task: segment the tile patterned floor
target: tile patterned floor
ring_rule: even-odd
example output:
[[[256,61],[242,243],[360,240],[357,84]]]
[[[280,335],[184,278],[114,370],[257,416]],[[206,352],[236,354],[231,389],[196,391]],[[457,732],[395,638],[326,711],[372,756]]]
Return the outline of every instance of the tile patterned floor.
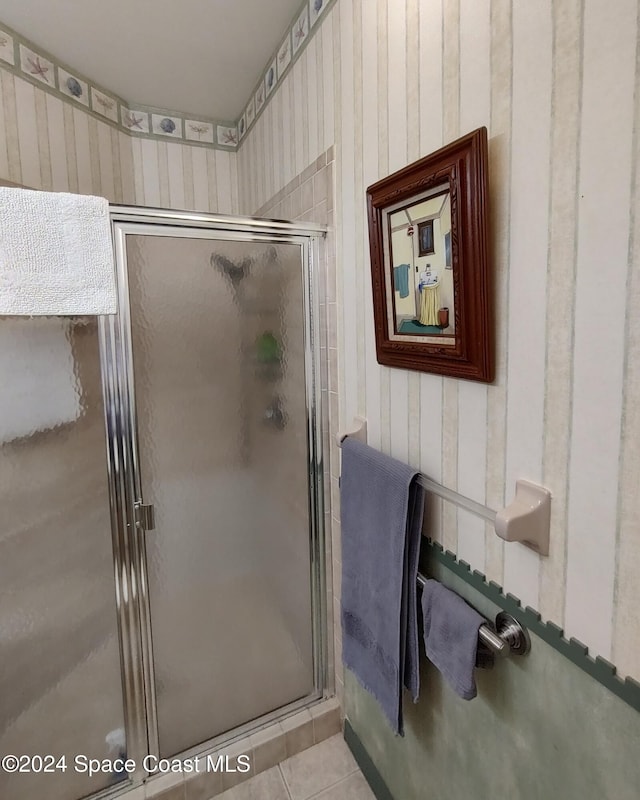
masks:
[[[344,741],[342,735],[338,734],[284,761],[279,765],[257,775],[249,780],[218,795],[214,800],[376,800]]]

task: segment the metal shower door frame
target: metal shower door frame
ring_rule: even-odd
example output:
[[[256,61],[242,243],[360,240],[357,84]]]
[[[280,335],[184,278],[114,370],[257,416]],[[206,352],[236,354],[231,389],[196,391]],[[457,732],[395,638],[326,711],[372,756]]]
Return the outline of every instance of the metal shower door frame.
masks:
[[[259,719],[261,724],[322,697],[327,678],[325,530],[324,526],[323,453],[320,370],[320,270],[326,228],[310,223],[299,224],[268,220],[124,206],[111,206],[111,215],[118,288],[118,315],[100,318],[99,332],[107,440],[109,484],[117,607],[121,646],[121,658],[128,757],[134,759],[138,769],[129,777],[134,784],[149,776],[142,766],[145,755],[159,756],[158,730],[146,556],[144,519],[135,509],[143,502],[139,459],[126,248],[126,234],[171,236],[264,243],[294,244],[301,246],[301,266],[304,290],[305,322],[304,339],[308,453],[311,586],[314,693]],[[182,756],[205,752],[255,727],[255,723],[248,724],[177,755]]]

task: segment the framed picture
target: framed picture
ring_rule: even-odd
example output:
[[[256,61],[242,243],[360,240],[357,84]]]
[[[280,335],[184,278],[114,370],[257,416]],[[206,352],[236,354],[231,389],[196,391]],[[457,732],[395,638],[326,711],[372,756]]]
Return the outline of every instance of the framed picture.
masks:
[[[494,337],[488,252],[487,189],[488,153],[486,128],[480,128],[424,158],[377,182],[367,189],[367,199],[377,361],[384,365],[491,383],[494,376]]]
[[[434,253],[434,245],[433,220],[427,220],[418,224],[418,234],[419,256],[426,256]]]

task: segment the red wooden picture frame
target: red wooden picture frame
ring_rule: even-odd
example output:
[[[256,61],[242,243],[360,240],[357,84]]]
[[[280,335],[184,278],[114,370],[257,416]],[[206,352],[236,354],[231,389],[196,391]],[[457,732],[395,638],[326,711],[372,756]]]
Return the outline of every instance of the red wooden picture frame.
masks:
[[[367,189],[367,199],[377,360],[384,365],[491,383],[494,377],[494,333],[488,247],[488,156],[487,131],[483,126],[426,157],[375,183]],[[448,192],[450,197],[451,224],[450,237],[453,287],[452,334],[445,336],[429,335],[422,341],[416,336],[404,336],[396,330],[390,215],[394,209],[411,208],[411,202]],[[447,309],[439,309],[444,313],[439,318],[444,321],[450,313]]]

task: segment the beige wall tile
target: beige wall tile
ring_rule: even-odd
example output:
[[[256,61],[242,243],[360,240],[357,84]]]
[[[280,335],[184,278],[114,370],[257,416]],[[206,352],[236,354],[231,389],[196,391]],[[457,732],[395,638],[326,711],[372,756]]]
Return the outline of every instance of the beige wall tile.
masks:
[[[186,794],[185,784],[181,784],[162,791],[156,794],[155,793],[151,795],[147,794],[147,798],[153,798],[153,800],[185,800]]]
[[[264,730],[251,735],[250,739],[253,752],[253,770],[254,774],[262,772],[278,764],[287,757],[286,748],[286,736],[285,732],[280,724],[277,723]]]
[[[147,798],[158,798],[158,800],[184,800],[184,795],[185,791],[184,784],[184,777],[183,773],[170,773],[151,777],[145,784],[145,792]]]
[[[310,712],[306,709],[285,719],[281,723],[285,735],[286,747],[286,753],[288,758],[303,751],[312,746],[314,742],[313,721]]]
[[[204,771],[200,774],[186,777],[185,784],[185,800],[209,800],[223,791],[223,782],[221,773],[212,771]]]
[[[317,744],[332,736],[340,733],[342,725],[341,721],[340,706],[336,698],[331,699],[310,709],[313,721],[314,743]]]

